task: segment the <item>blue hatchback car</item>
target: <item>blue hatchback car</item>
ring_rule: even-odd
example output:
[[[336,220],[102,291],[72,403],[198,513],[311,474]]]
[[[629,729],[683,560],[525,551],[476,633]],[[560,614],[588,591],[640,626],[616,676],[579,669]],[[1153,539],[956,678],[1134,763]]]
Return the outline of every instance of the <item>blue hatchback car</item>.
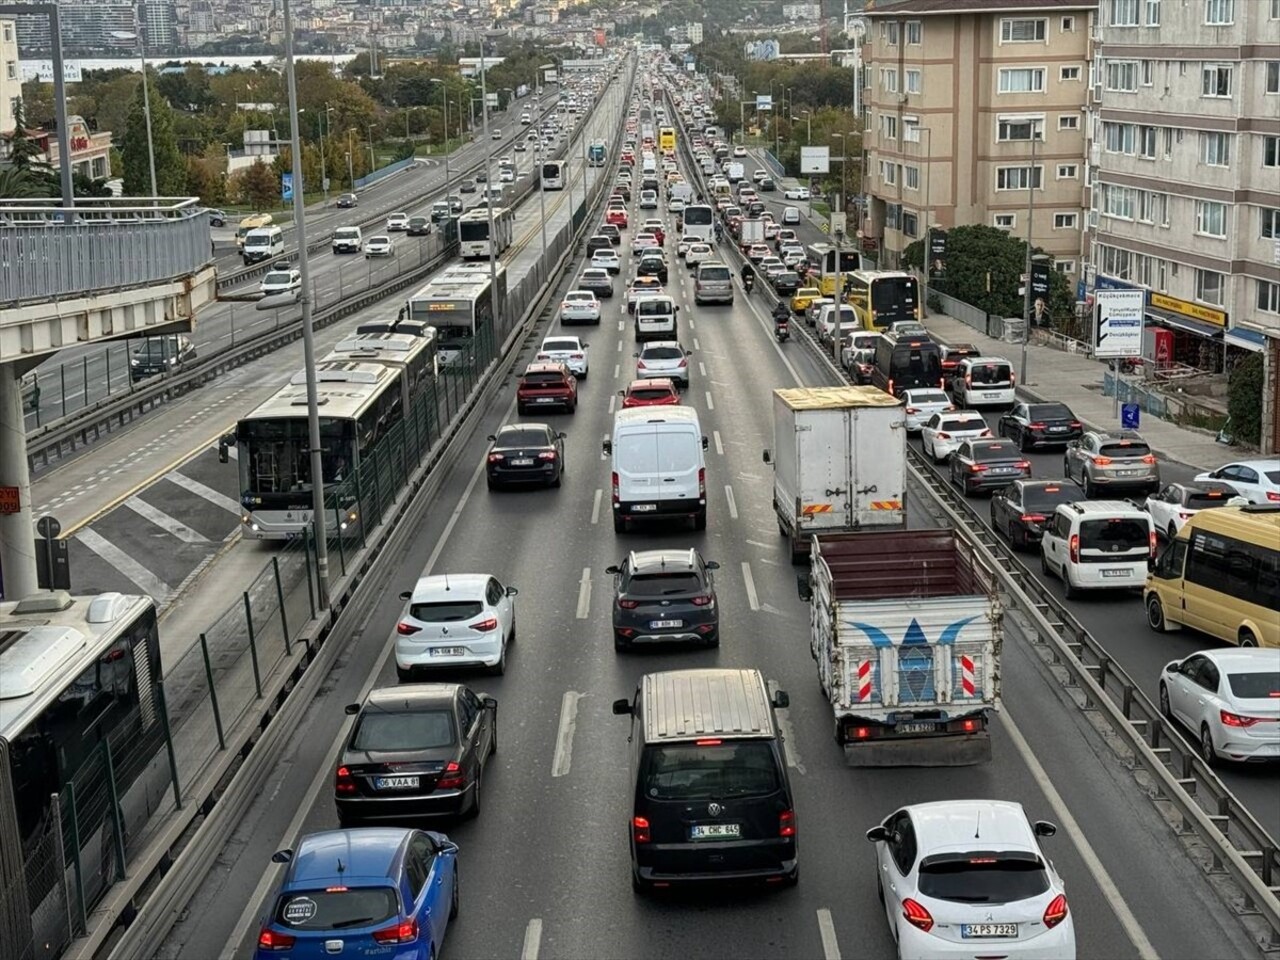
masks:
[[[328,831],[304,836],[296,850],[280,850],[271,859],[289,867],[264,919],[254,960],[357,958],[377,956],[381,960],[430,960],[438,955],[449,923],[458,913],[457,846],[442,833],[412,829],[379,827]]]

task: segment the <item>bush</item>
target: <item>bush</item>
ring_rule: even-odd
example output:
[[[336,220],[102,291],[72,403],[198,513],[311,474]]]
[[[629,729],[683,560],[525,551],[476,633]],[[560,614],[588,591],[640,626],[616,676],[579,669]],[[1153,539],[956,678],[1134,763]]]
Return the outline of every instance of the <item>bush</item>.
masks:
[[[1264,384],[1263,354],[1251,353],[1247,358],[1236,366],[1229,377],[1228,402],[1228,411],[1231,421],[1231,432],[1237,440],[1256,446],[1260,443]]]

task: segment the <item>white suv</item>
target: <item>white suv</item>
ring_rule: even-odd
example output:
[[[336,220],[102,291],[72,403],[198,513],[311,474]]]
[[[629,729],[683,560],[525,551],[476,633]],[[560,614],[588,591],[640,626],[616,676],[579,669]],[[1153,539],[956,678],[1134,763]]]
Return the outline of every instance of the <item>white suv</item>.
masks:
[[[950,391],[957,406],[968,408],[997,406],[1002,407],[1012,407],[1016,401],[1015,389],[1016,379],[1012,364],[1007,359],[996,357],[977,357],[963,359],[958,365],[952,377]]]
[[[1130,502],[1095,500],[1060,504],[1044,530],[1041,542],[1041,566],[1044,574],[1057,576],[1062,580],[1064,597],[1071,599],[1084,590],[1142,589],[1146,581],[1149,562],[1155,555],[1156,535],[1150,515]]]

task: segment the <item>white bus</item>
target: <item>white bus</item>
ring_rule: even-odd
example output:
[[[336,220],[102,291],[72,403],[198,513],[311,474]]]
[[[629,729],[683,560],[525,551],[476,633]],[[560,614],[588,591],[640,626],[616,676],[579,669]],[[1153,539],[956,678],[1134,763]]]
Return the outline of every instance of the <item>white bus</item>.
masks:
[[[689,241],[713,242],[714,237],[714,212],[711,206],[703,204],[694,204],[685,207],[682,216],[683,220],[682,239]]]
[[[406,320],[430,323],[436,330],[436,344],[439,366],[443,368],[457,362],[469,352],[471,343],[478,331],[493,324],[498,309],[506,302],[507,278],[505,265],[498,263],[495,270],[496,289],[491,283],[488,263],[455,264],[444,270],[407,300]]]
[[[460,255],[465,260],[488,259],[491,255],[498,258],[508,249],[513,241],[515,215],[511,209],[502,207],[492,209],[482,208],[470,210],[458,218]],[[490,237],[490,217],[492,217],[493,237]]]
[[[566,172],[566,161],[562,160],[544,161],[541,168],[541,179],[542,189],[546,191],[564,189],[567,177]]]
[[[57,590],[0,604],[0,677],[5,680],[0,702],[0,923],[0,957],[59,956],[69,940],[68,918],[78,919],[91,912],[126,866],[118,861],[128,842],[143,835],[149,816],[164,803],[173,778],[168,758],[164,701],[157,688],[162,675],[156,606],[150,597],[106,593],[81,599]],[[178,677],[178,688],[169,691],[176,704],[187,696]],[[116,801],[113,805],[108,769],[114,771]]]

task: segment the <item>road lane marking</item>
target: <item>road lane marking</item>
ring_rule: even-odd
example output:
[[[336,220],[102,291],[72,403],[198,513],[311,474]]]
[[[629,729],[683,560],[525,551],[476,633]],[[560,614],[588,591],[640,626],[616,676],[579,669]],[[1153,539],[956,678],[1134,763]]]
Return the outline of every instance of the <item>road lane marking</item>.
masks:
[[[552,778],[564,777],[570,772],[574,735],[578,710],[578,703],[583,694],[575,691],[566,691],[563,696],[558,730],[552,768]]]
[[[235,500],[175,470],[163,474],[165,478],[191,492],[228,511],[240,518],[242,511],[241,505]]]
[[[693,337],[693,345],[695,350],[701,350],[700,345],[698,337]]]
[[[208,538],[166,513],[136,496],[127,499],[124,505],[145,519],[158,526],[182,542],[187,543],[208,543]]]
[[[75,538],[148,594],[163,604],[168,600],[172,592],[168,584],[141,563],[91,528],[86,527],[75,533]]]
[[[705,392],[705,398],[708,410],[714,410],[714,403],[711,392],[709,390]]]
[[[535,918],[530,920],[527,926],[520,955],[521,960],[538,960],[542,930],[542,919]]]
[[[747,593],[749,606],[752,611],[759,610],[759,601],[754,581],[749,562],[744,561],[740,564]]]
[[[831,913],[828,908],[819,908],[816,913],[822,945],[824,960],[841,960],[841,955]]]
[[[602,500],[602,489],[597,488],[594,495],[591,517],[591,524],[594,525],[598,524]]]
[[[739,516],[734,495],[733,490],[731,485],[725,485],[725,491],[731,518],[737,520]]]
[[[576,615],[578,619],[587,619],[589,615],[590,596],[591,594],[590,571],[590,567],[584,567],[581,576]]]
[[[717,454],[723,456],[724,454],[724,450],[722,440],[718,430],[713,430],[713,438]]]
[[[613,377],[616,379],[620,376],[620,364],[615,364]]]
[[[623,332],[625,328],[625,321],[619,319],[618,324],[618,331]]]
[[[616,394],[611,394],[609,399],[608,408],[608,413],[612,414],[614,413],[617,396]]]
[[[701,360],[698,363],[700,375],[705,378],[707,377],[707,373],[705,365]]]

